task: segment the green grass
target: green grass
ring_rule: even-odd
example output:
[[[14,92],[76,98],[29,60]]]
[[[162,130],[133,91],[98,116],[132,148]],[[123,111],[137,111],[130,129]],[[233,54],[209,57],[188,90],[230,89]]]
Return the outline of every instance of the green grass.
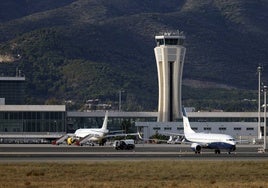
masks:
[[[238,162],[222,161],[135,161],[95,162],[91,162],[41,163],[0,163],[0,187],[25,187],[29,188],[40,187],[55,187],[60,188],[77,187],[81,188],[86,187],[131,187],[179,187],[254,187],[268,187],[268,161],[251,162],[251,161]]]

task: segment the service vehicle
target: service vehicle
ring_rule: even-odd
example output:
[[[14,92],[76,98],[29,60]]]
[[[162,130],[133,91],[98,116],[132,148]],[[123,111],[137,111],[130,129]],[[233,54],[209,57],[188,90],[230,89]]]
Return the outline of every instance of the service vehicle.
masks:
[[[113,144],[113,147],[117,150],[131,150],[135,148],[135,143],[133,139],[126,139],[124,140],[115,140]]]

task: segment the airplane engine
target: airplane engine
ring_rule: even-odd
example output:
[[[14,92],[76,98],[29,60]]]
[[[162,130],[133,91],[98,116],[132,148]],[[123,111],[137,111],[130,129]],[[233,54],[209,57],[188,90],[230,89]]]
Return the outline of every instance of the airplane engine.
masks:
[[[191,148],[194,152],[195,150],[195,153],[200,153],[201,149],[201,146],[199,144],[195,143],[194,142],[191,146]]]

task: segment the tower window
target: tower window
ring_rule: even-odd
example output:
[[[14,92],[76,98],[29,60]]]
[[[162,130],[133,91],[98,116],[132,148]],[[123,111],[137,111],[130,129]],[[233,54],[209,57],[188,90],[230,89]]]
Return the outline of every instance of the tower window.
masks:
[[[178,39],[165,39],[165,45],[178,45]]]
[[[157,39],[156,42],[157,42],[157,46],[164,45],[164,39]]]

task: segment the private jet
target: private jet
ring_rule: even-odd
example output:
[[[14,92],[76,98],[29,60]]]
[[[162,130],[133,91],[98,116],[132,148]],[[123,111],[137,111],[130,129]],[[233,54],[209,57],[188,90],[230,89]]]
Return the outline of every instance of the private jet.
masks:
[[[215,154],[220,154],[221,150],[227,150],[229,154],[233,151],[237,150],[236,149],[236,143],[235,139],[231,136],[226,134],[204,133],[197,133],[191,128],[188,117],[187,117],[185,109],[183,107],[183,120],[184,132],[185,142],[190,142],[191,144],[191,149],[196,153],[200,153],[202,148],[214,149],[215,150]]]

